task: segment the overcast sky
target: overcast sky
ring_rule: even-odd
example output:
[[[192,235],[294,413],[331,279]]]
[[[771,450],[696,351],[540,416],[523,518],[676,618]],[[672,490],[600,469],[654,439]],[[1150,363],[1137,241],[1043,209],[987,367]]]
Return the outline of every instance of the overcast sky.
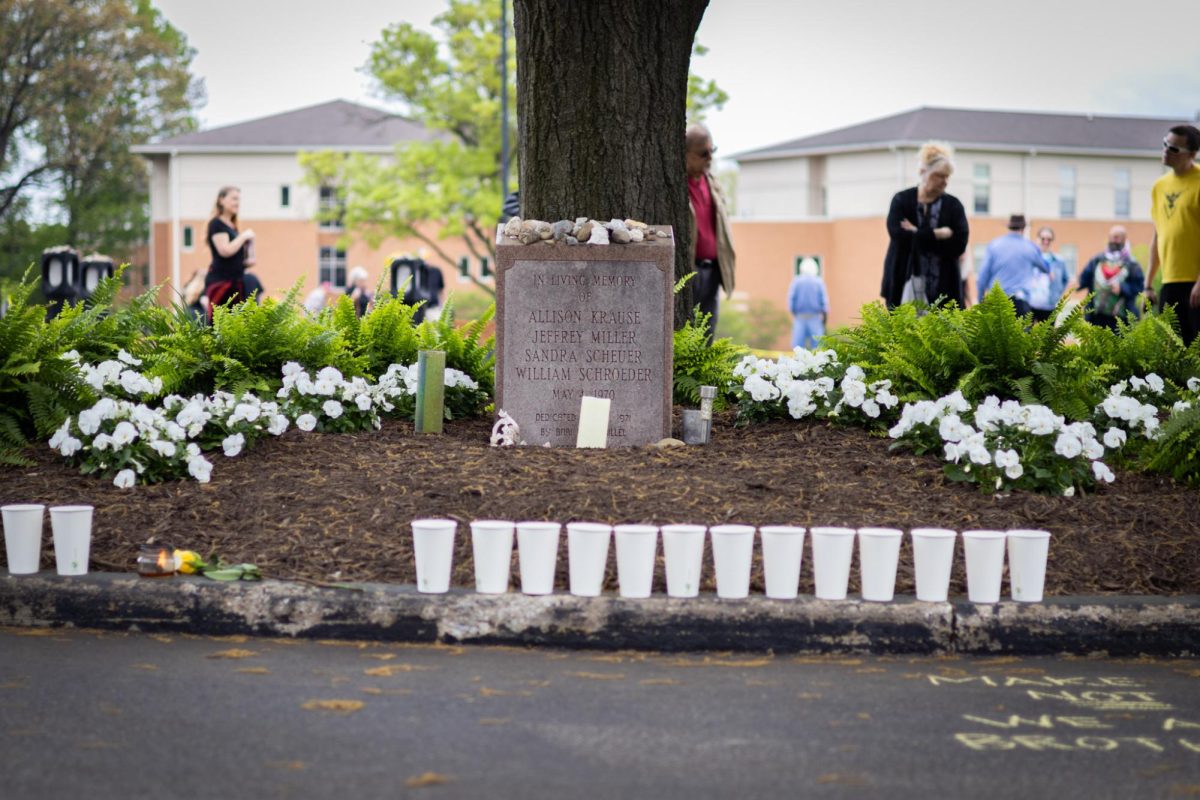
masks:
[[[870,0],[711,0],[697,37],[711,52],[693,62],[693,70],[716,81],[731,97],[724,109],[711,115],[708,122],[723,156],[927,105],[1012,110],[1056,111],[1194,118],[1200,107],[1200,47],[1195,45],[1193,17],[1179,15],[1188,4],[1153,4],[1099,0],[961,0],[956,4]],[[432,30],[431,20],[447,6],[446,0],[252,0],[156,0],[156,4],[197,50],[192,70],[206,82],[208,103],[198,112],[204,127],[214,127],[339,98],[385,107],[360,69],[383,27],[402,20]]]

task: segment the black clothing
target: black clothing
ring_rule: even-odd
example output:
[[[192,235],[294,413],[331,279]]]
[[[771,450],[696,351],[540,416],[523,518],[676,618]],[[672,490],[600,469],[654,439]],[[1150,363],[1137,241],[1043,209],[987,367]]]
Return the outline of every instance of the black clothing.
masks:
[[[212,258],[206,282],[210,283],[216,281],[241,281],[245,270],[244,263],[245,257],[244,248],[240,248],[233,256],[227,258],[220,255],[213,240],[214,235],[221,233],[226,233],[232,242],[238,235],[238,231],[218,217],[214,217],[208,224],[206,239],[212,254]]]
[[[887,219],[887,228],[890,240],[884,264],[881,295],[890,309],[900,304],[905,283],[915,271],[929,278],[929,302],[941,297],[953,301],[961,308],[964,304],[963,289],[958,261],[966,249],[969,233],[967,218],[961,202],[951,194],[943,194],[936,203],[922,207],[917,200],[917,186],[899,192],[893,197]],[[953,231],[950,239],[938,240],[933,233],[934,227],[948,227]],[[904,230],[899,223],[906,218],[919,229],[915,232]]]
[[[720,269],[717,260],[696,259],[696,276],[691,280],[694,305],[698,307],[701,312],[710,315],[708,323],[708,338],[710,345],[714,338],[718,322],[719,300],[719,291],[722,285]]]
[[[1190,307],[1190,294],[1194,283],[1189,281],[1184,282],[1162,283],[1158,295],[1158,309],[1160,313],[1165,305],[1173,305],[1179,324],[1181,338],[1185,346],[1190,345],[1200,332],[1200,309]]]

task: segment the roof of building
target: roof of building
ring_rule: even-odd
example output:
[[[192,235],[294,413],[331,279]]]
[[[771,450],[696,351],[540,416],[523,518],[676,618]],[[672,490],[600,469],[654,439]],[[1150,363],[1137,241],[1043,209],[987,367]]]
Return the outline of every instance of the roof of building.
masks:
[[[910,111],[741,153],[732,157],[738,161],[752,161],[794,156],[876,149],[881,147],[916,146],[930,140],[946,141],[959,148],[976,147],[992,150],[1144,155],[1159,150],[1162,137],[1168,128],[1183,121],[1178,119],[980,110],[949,108],[922,107]]]
[[[145,154],[164,154],[172,152],[245,152],[296,151],[310,149],[343,149],[348,150],[390,152],[397,142],[432,139],[435,135],[416,122],[394,114],[343,100],[329,102],[233,124],[181,135],[160,141],[132,147],[133,152]]]

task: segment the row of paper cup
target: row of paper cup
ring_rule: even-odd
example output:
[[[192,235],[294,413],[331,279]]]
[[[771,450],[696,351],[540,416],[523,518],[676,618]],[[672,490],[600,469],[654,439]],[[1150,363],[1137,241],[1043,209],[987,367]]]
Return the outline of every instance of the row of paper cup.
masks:
[[[743,598],[748,596],[756,527],[748,525],[615,525],[573,521],[566,524],[570,593],[580,596],[598,596],[602,589],[610,543],[615,534],[619,593],[626,598],[650,597],[660,531],[663,545],[668,596],[695,597],[699,591],[705,535],[710,535],[719,598]],[[842,601],[847,595],[854,544],[857,539],[863,600],[889,602],[893,597],[903,531],[889,528],[814,527],[807,531],[811,535],[816,598]],[[536,595],[553,593],[562,524],[555,522],[518,522],[479,519],[470,523],[477,592],[504,593],[508,588],[515,529],[523,593]],[[963,532],[969,600],[979,603],[999,602],[1006,546],[1010,564],[1011,597],[1016,601],[1041,602],[1050,534],[1040,530],[974,530]],[[766,597],[793,600],[798,594],[806,527],[774,525],[759,527]],[[911,530],[917,597],[921,601],[946,602],[958,533],[945,529],[921,528]],[[418,590],[430,593],[448,592],[457,522],[445,519],[424,519],[412,521]]]
[[[1,506],[8,570],[13,575],[38,573],[40,563],[45,506],[38,504],[18,504]],[[59,575],[82,575],[87,573],[91,538],[93,506],[88,505],[51,506],[50,513],[57,570]]]

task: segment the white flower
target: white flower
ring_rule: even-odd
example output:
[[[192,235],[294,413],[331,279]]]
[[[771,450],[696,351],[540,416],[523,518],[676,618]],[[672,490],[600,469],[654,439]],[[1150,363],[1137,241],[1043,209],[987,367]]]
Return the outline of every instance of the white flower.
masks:
[[[1061,456],[1068,459],[1076,457],[1082,452],[1083,446],[1079,438],[1071,434],[1064,432],[1057,437],[1055,445],[1055,452]]]
[[[1104,447],[1100,442],[1093,438],[1089,438],[1083,444],[1083,455],[1090,460],[1095,460],[1103,457],[1104,453]]]
[[[126,392],[132,395],[150,393],[153,391],[153,386],[145,377],[138,373],[131,370],[125,370],[120,375],[119,381],[122,389]]]
[[[360,394],[355,399],[356,406],[362,411],[368,411],[371,407],[371,399],[369,395],[365,394]]]
[[[166,458],[174,457],[177,451],[177,447],[173,442],[161,440],[150,442],[150,447],[162,456]]]
[[[325,414],[331,418],[335,419],[341,416],[343,412],[343,407],[341,403],[335,400],[327,400],[322,404],[322,409]]]
[[[189,474],[199,482],[204,483],[209,482],[212,469],[212,464],[202,456],[197,455],[188,460],[188,468]]]
[[[186,432],[183,427],[174,422],[168,422],[166,425],[166,433],[169,438],[176,441],[180,441],[186,438]]]
[[[880,414],[880,409],[878,404],[874,400],[869,399],[862,401],[861,409],[869,418],[877,418]]]
[[[305,413],[296,418],[295,422],[297,427],[304,431],[310,431],[314,430],[317,424],[317,418],[313,415],[309,413]]]
[[[61,354],[60,358],[64,360],[75,362],[79,361],[81,357],[77,350],[73,349]]]
[[[222,446],[226,457],[235,457],[242,451],[245,441],[244,434],[238,433],[224,438],[222,442]]]
[[[339,370],[331,366],[327,366],[319,371],[316,376],[317,380],[325,380],[334,383],[341,383],[343,380],[343,375]]]
[[[115,487],[122,489],[133,487],[136,483],[136,476],[133,470],[129,469],[123,469],[117,473],[113,482]]]
[[[82,441],[69,435],[61,444],[60,451],[61,455],[65,457],[69,457],[73,455],[82,448]]]
[[[285,432],[289,424],[287,417],[281,414],[276,414],[271,417],[268,427],[268,431],[271,435],[278,436]]]
[[[757,402],[764,402],[774,400],[778,398],[780,394],[778,388],[758,374],[748,376],[745,380],[743,388],[750,393],[752,398]]]
[[[113,446],[113,442],[112,437],[104,433],[99,433],[94,438],[92,442],[92,449],[103,452]]]
[[[1092,462],[1093,472],[1096,480],[1111,483],[1115,480],[1115,476],[1109,467],[1102,462],[1097,460]]]
[[[981,445],[972,445],[969,449],[969,457],[972,462],[979,465],[988,465],[992,463],[992,456],[985,446]]]
[[[1068,497],[1073,497],[1075,494],[1075,486],[1067,486],[1063,491],[1063,496]]]
[[[1187,380],[1186,385],[1189,391],[1196,392],[1200,392],[1200,377],[1192,377]]]
[[[1019,463],[1013,463],[1005,467],[1005,473],[1009,479],[1016,480],[1023,475],[1023,466]]]
[[[193,459],[200,456],[201,450],[198,444],[194,442],[191,442],[186,445],[185,450],[189,459]]]
[[[282,374],[286,377],[293,377],[305,371],[302,366],[297,362],[291,361],[285,363],[282,367]]]
[[[1146,376],[1146,383],[1148,384],[1151,391],[1156,394],[1161,394],[1164,389],[1164,382],[1161,377],[1153,373],[1151,373]]]
[[[1000,468],[1005,468],[1014,465],[1018,465],[1020,460],[1017,452],[1012,448],[1007,450],[997,450],[994,456],[995,465]]]
[[[51,449],[58,449],[63,442],[70,436],[70,428],[71,418],[68,416],[62,425],[51,438],[48,444]]]
[[[142,360],[134,357],[123,349],[119,349],[118,355],[118,359],[126,364],[134,366],[138,366],[142,364]]]
[[[329,396],[336,393],[338,384],[332,381],[318,379],[313,385],[313,393],[320,395]]]
[[[1125,431],[1119,428],[1109,427],[1104,435],[1103,440],[1104,446],[1110,449],[1117,449],[1123,446],[1126,440],[1127,435]]]
[[[78,417],[78,426],[81,432],[86,435],[92,435],[96,433],[102,420],[99,414],[93,409],[86,409],[81,411]]]
[[[115,428],[112,435],[112,442],[117,447],[123,447],[134,441],[138,435],[136,427],[127,421],[121,421]]]
[[[260,408],[256,403],[242,402],[237,404],[233,412],[228,421],[231,424],[240,420],[244,420],[250,422],[257,420],[260,414]]]

